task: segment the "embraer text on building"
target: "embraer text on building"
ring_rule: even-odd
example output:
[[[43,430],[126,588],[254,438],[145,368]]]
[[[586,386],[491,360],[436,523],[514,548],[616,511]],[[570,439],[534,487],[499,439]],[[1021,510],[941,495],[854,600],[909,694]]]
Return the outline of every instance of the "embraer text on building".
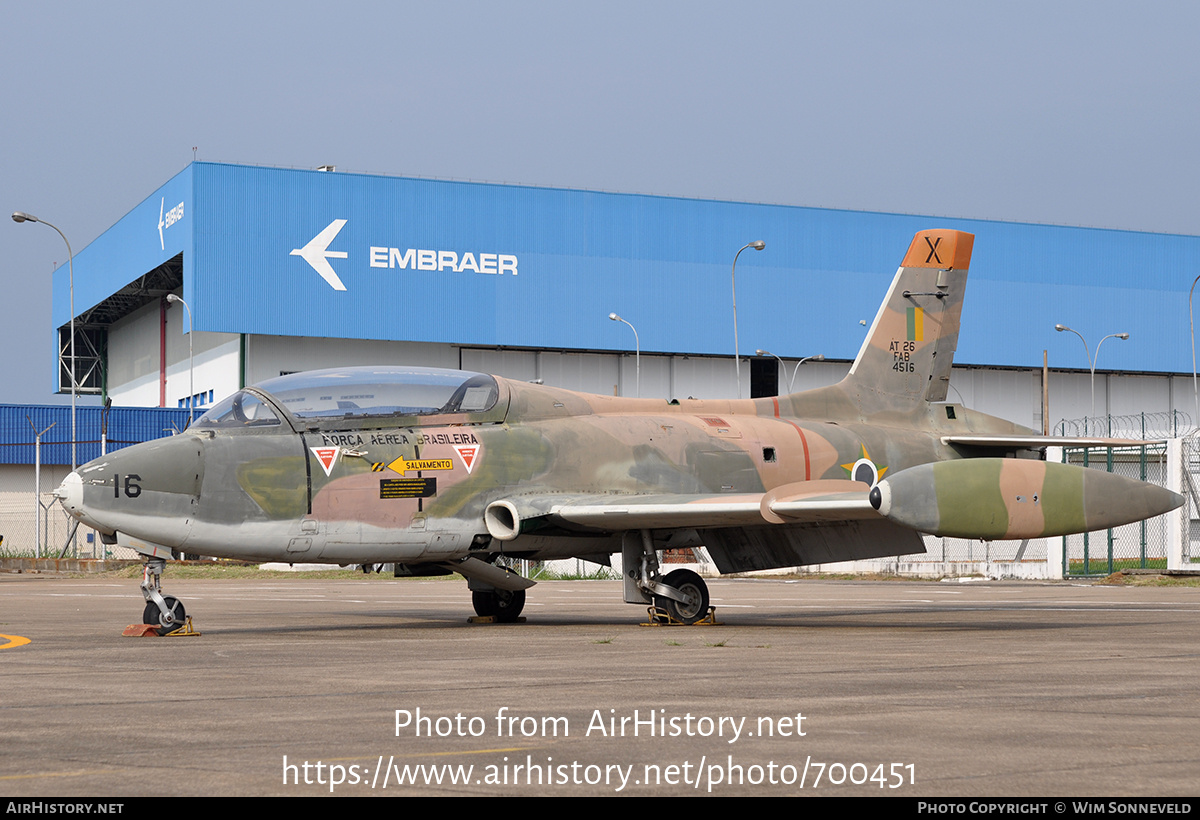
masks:
[[[434,271],[473,272],[483,274],[518,274],[518,256],[507,254],[466,252],[460,255],[454,251],[419,249],[410,248],[403,250],[393,247],[370,246],[370,266],[374,268],[395,268]]]

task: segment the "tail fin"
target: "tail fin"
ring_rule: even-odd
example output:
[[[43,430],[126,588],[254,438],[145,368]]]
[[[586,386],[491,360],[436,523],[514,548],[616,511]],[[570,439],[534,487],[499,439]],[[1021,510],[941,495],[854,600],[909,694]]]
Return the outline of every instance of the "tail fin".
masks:
[[[957,338],[974,235],[956,230],[927,230],[916,233],[854,363],[841,385],[847,394],[854,398],[864,414],[882,411],[905,411],[924,403],[945,401]]]

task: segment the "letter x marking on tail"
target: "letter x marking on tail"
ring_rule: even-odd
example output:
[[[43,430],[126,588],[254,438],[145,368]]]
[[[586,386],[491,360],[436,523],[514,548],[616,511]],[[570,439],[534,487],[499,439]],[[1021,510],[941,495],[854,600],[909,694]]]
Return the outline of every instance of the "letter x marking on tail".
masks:
[[[923,237],[930,249],[930,253],[926,260],[927,265],[931,261],[935,261],[939,264],[941,264],[941,260],[937,253],[937,248],[940,243],[942,237],[937,237],[932,243],[929,236]]]

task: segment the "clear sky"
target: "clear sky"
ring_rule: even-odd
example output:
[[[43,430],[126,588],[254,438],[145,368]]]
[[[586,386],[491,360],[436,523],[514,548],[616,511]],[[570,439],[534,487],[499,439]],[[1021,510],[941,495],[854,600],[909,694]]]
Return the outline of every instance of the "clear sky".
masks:
[[[75,2],[46,2],[0,5],[0,147],[0,211],[28,211],[62,228],[77,252],[192,159],[304,168],[334,163],[339,170],[815,206],[1200,234],[1200,48],[1200,3],[1168,2],[593,2]],[[4,219],[0,224],[3,294],[0,402],[54,402],[49,273],[66,259],[65,245],[53,229]]]

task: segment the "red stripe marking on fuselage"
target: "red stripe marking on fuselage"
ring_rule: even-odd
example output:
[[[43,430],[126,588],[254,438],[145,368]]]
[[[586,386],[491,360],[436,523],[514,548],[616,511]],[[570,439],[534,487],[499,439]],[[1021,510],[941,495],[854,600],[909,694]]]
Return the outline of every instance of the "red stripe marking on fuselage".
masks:
[[[803,448],[805,461],[805,480],[811,480],[811,472],[809,448],[805,434],[802,428],[792,420],[788,419],[786,421],[796,429],[800,436]],[[781,419],[778,398],[772,397],[775,418]]]

